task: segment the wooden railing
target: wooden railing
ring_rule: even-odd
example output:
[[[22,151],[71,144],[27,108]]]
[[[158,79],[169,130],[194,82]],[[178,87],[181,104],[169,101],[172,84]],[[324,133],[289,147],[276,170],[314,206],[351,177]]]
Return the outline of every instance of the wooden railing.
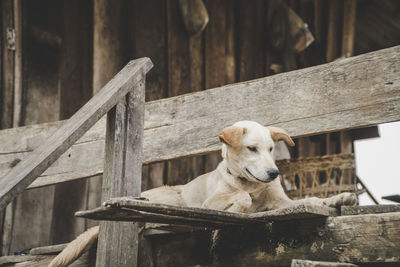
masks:
[[[249,119],[257,121],[265,125],[275,125],[286,129],[293,137],[297,137],[348,129],[364,127],[392,121],[400,120],[400,46],[395,47],[337,61],[327,64],[250,81],[199,92],[145,103],[145,116],[143,150],[143,164],[147,163],[215,151],[219,149],[217,134],[222,128],[238,120]],[[95,176],[103,172],[103,157],[99,156],[104,152],[105,120],[101,120],[72,146],[70,151],[61,156],[58,162],[27,188],[39,187],[67,181]],[[46,139],[63,122],[57,122],[0,131],[0,177],[8,172],[13,166],[39,143]]]
[[[144,77],[152,66],[150,59],[140,59],[131,62],[93,98],[68,121],[0,131],[0,175],[7,173],[0,181],[0,208],[4,208],[14,197],[28,187],[33,188],[98,175],[104,172],[102,200],[124,196],[137,196],[140,192],[141,164],[211,152],[219,149],[217,131],[238,120],[251,119],[266,125],[275,125],[286,129],[295,137],[369,126],[392,121],[400,120],[400,46],[392,48],[337,61],[328,64],[242,83],[234,84],[201,92],[150,102],[144,105]],[[118,266],[121,261],[132,267],[136,260],[137,232],[136,225],[131,223],[103,222],[100,233],[97,262],[98,266],[112,265]],[[75,155],[84,155],[76,165],[68,164]],[[108,111],[107,122],[100,120],[92,130],[87,131]],[[131,253],[120,253],[119,248],[130,248]],[[33,150],[32,144],[42,141],[42,145]],[[59,161],[46,172],[43,172],[60,157]],[[263,214],[266,220],[270,219],[271,214]],[[221,214],[221,219],[225,220],[226,214]],[[148,205],[150,210],[159,208]],[[26,154],[20,163],[14,165]],[[138,205],[134,201],[128,205]],[[62,155],[70,147],[70,151]]]
[[[104,168],[102,196],[104,200],[117,196],[140,196],[141,176],[144,110],[145,94],[145,75],[153,66],[149,58],[141,58],[130,62],[98,93],[68,120],[63,123],[50,137],[45,139],[43,143],[19,163],[6,175],[0,179],[0,209],[2,209],[27,187],[65,152],[101,118],[108,112],[107,119],[105,164]],[[100,237],[99,248],[106,246],[108,242],[102,242],[103,238],[114,241],[111,246],[118,245],[125,247],[137,247],[137,231],[129,228],[137,228],[135,224],[129,224],[108,222],[103,224]],[[107,261],[112,260],[118,266],[118,262],[127,262],[129,267],[136,265],[136,256],[119,255],[117,250],[113,249],[99,255],[98,266],[105,266]],[[119,235],[122,227],[125,231],[122,239]],[[97,156],[103,159],[102,155]]]

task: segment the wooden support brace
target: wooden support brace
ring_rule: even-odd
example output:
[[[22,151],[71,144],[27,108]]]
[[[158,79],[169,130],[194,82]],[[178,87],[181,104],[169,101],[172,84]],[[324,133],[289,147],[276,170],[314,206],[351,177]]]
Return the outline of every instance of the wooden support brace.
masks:
[[[55,131],[53,135],[46,139],[42,145],[37,148],[0,180],[0,210],[2,209],[29,185],[51,165],[87,131],[124,96],[128,93],[131,88],[137,84],[144,74],[148,72],[152,67],[152,62],[147,58],[143,58],[132,61],[120,72],[97,94],[91,99],[77,112],[59,128]],[[134,99],[137,97],[133,94]]]
[[[145,87],[144,77],[125,98],[117,104],[108,114],[107,119],[107,125],[104,170],[102,192],[102,202],[112,197],[123,196],[139,196],[141,188],[142,154],[144,115]],[[127,222],[101,222],[97,254],[96,266],[137,266],[138,237],[138,228],[137,223]]]

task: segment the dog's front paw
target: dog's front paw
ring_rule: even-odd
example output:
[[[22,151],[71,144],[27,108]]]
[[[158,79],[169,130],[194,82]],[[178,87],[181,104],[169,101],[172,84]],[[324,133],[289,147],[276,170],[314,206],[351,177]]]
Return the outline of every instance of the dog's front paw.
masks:
[[[345,192],[347,193],[342,193],[338,195],[328,198],[325,204],[331,207],[333,207],[337,208],[341,206],[351,206],[356,204],[357,202],[357,197],[355,193],[351,193]]]

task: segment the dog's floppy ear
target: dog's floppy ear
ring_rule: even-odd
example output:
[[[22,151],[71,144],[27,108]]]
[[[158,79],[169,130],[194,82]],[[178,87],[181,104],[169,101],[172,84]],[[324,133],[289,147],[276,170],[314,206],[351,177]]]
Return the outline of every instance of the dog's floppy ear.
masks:
[[[237,126],[230,126],[225,128],[220,132],[219,132],[218,136],[221,142],[222,142],[233,147],[238,147],[241,145],[242,139],[243,134],[245,134],[247,130],[245,128]]]
[[[284,140],[289,146],[294,146],[295,144],[294,142],[285,130],[282,129],[277,127],[271,127],[268,127],[272,139],[276,142],[280,140]]]

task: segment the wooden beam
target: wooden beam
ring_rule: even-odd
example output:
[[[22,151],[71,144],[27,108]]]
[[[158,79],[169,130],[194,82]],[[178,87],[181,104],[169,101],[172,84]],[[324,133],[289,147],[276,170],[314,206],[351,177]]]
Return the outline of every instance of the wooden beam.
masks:
[[[87,2],[93,5],[93,62],[88,64],[93,66],[93,71],[92,86],[93,94],[97,93],[123,66],[124,62],[123,55],[126,51],[124,44],[127,39],[123,33],[125,28],[123,24],[126,7],[126,1],[111,2],[106,0]],[[101,202],[102,179],[101,175],[92,179],[88,180],[86,196],[88,209],[99,206]],[[87,228],[98,224],[97,222],[86,220],[85,225]],[[136,55],[134,58],[138,58]]]
[[[104,163],[104,170],[102,190],[102,200],[104,201],[112,197],[129,196],[140,196],[141,188],[142,155],[144,115],[145,91],[145,82],[144,77],[124,99],[119,102],[107,115],[106,149]],[[96,264],[97,267],[108,266],[136,266],[138,254],[138,224],[130,222],[101,222],[100,227]]]
[[[400,212],[400,205],[370,205],[366,206],[342,206],[341,209],[341,215],[355,215],[364,214],[381,213],[396,212]]]
[[[99,220],[128,221],[142,221],[159,223],[178,224],[218,228],[235,225],[244,225],[269,222],[278,220],[280,221],[310,218],[318,218],[337,215],[337,211],[333,208],[311,205],[298,205],[286,208],[249,214],[237,213],[207,209],[190,207],[179,207],[170,205],[154,203],[132,199],[131,197],[125,198],[118,197],[105,201],[102,207],[87,211],[76,212],[76,216]]]
[[[247,82],[229,85],[214,89],[146,103],[143,162],[147,163],[179,157],[216,151],[221,148],[217,136],[219,130],[237,121],[247,119],[257,121],[264,125],[274,125],[284,128],[294,137],[298,137],[335,131],[369,126],[400,119],[400,46],[390,48],[305,69],[276,75]],[[35,186],[42,186],[56,182],[60,179],[69,180],[96,175],[102,172],[102,160],[101,153],[104,140],[105,122],[100,122],[70,149],[75,153],[66,154],[40,178]],[[53,123],[0,131],[0,174],[6,174],[22,158],[61,124]],[[69,163],[79,157],[78,164],[73,168]]]
[[[221,230],[213,249],[214,266],[289,266],[293,259],[304,259],[316,261],[321,261],[345,262],[358,264],[367,263],[373,263],[379,266],[385,266],[382,264],[392,262],[392,264],[400,262],[400,234],[398,230],[400,226],[400,212],[389,213],[331,217],[325,219],[281,221],[270,226],[252,226],[242,230],[234,229],[225,229]]]
[[[291,263],[291,267],[358,267],[358,265],[353,264],[349,263],[331,262],[321,261],[317,261],[303,260],[293,259]]]
[[[347,57],[349,57],[353,55],[354,49],[355,27],[356,13],[357,0],[346,0],[344,1],[343,2],[343,28],[342,26],[343,31],[341,52],[342,56]]]
[[[69,148],[111,108],[116,105],[120,98],[127,94],[133,86],[139,82],[143,74],[148,72],[152,66],[151,61],[147,58],[144,58],[132,61],[119,73],[97,94],[83,107],[76,113],[72,117],[38,148],[28,156],[14,168],[4,177],[0,181],[0,209],[3,209],[11,200],[25,189],[30,184],[64,153]]]

